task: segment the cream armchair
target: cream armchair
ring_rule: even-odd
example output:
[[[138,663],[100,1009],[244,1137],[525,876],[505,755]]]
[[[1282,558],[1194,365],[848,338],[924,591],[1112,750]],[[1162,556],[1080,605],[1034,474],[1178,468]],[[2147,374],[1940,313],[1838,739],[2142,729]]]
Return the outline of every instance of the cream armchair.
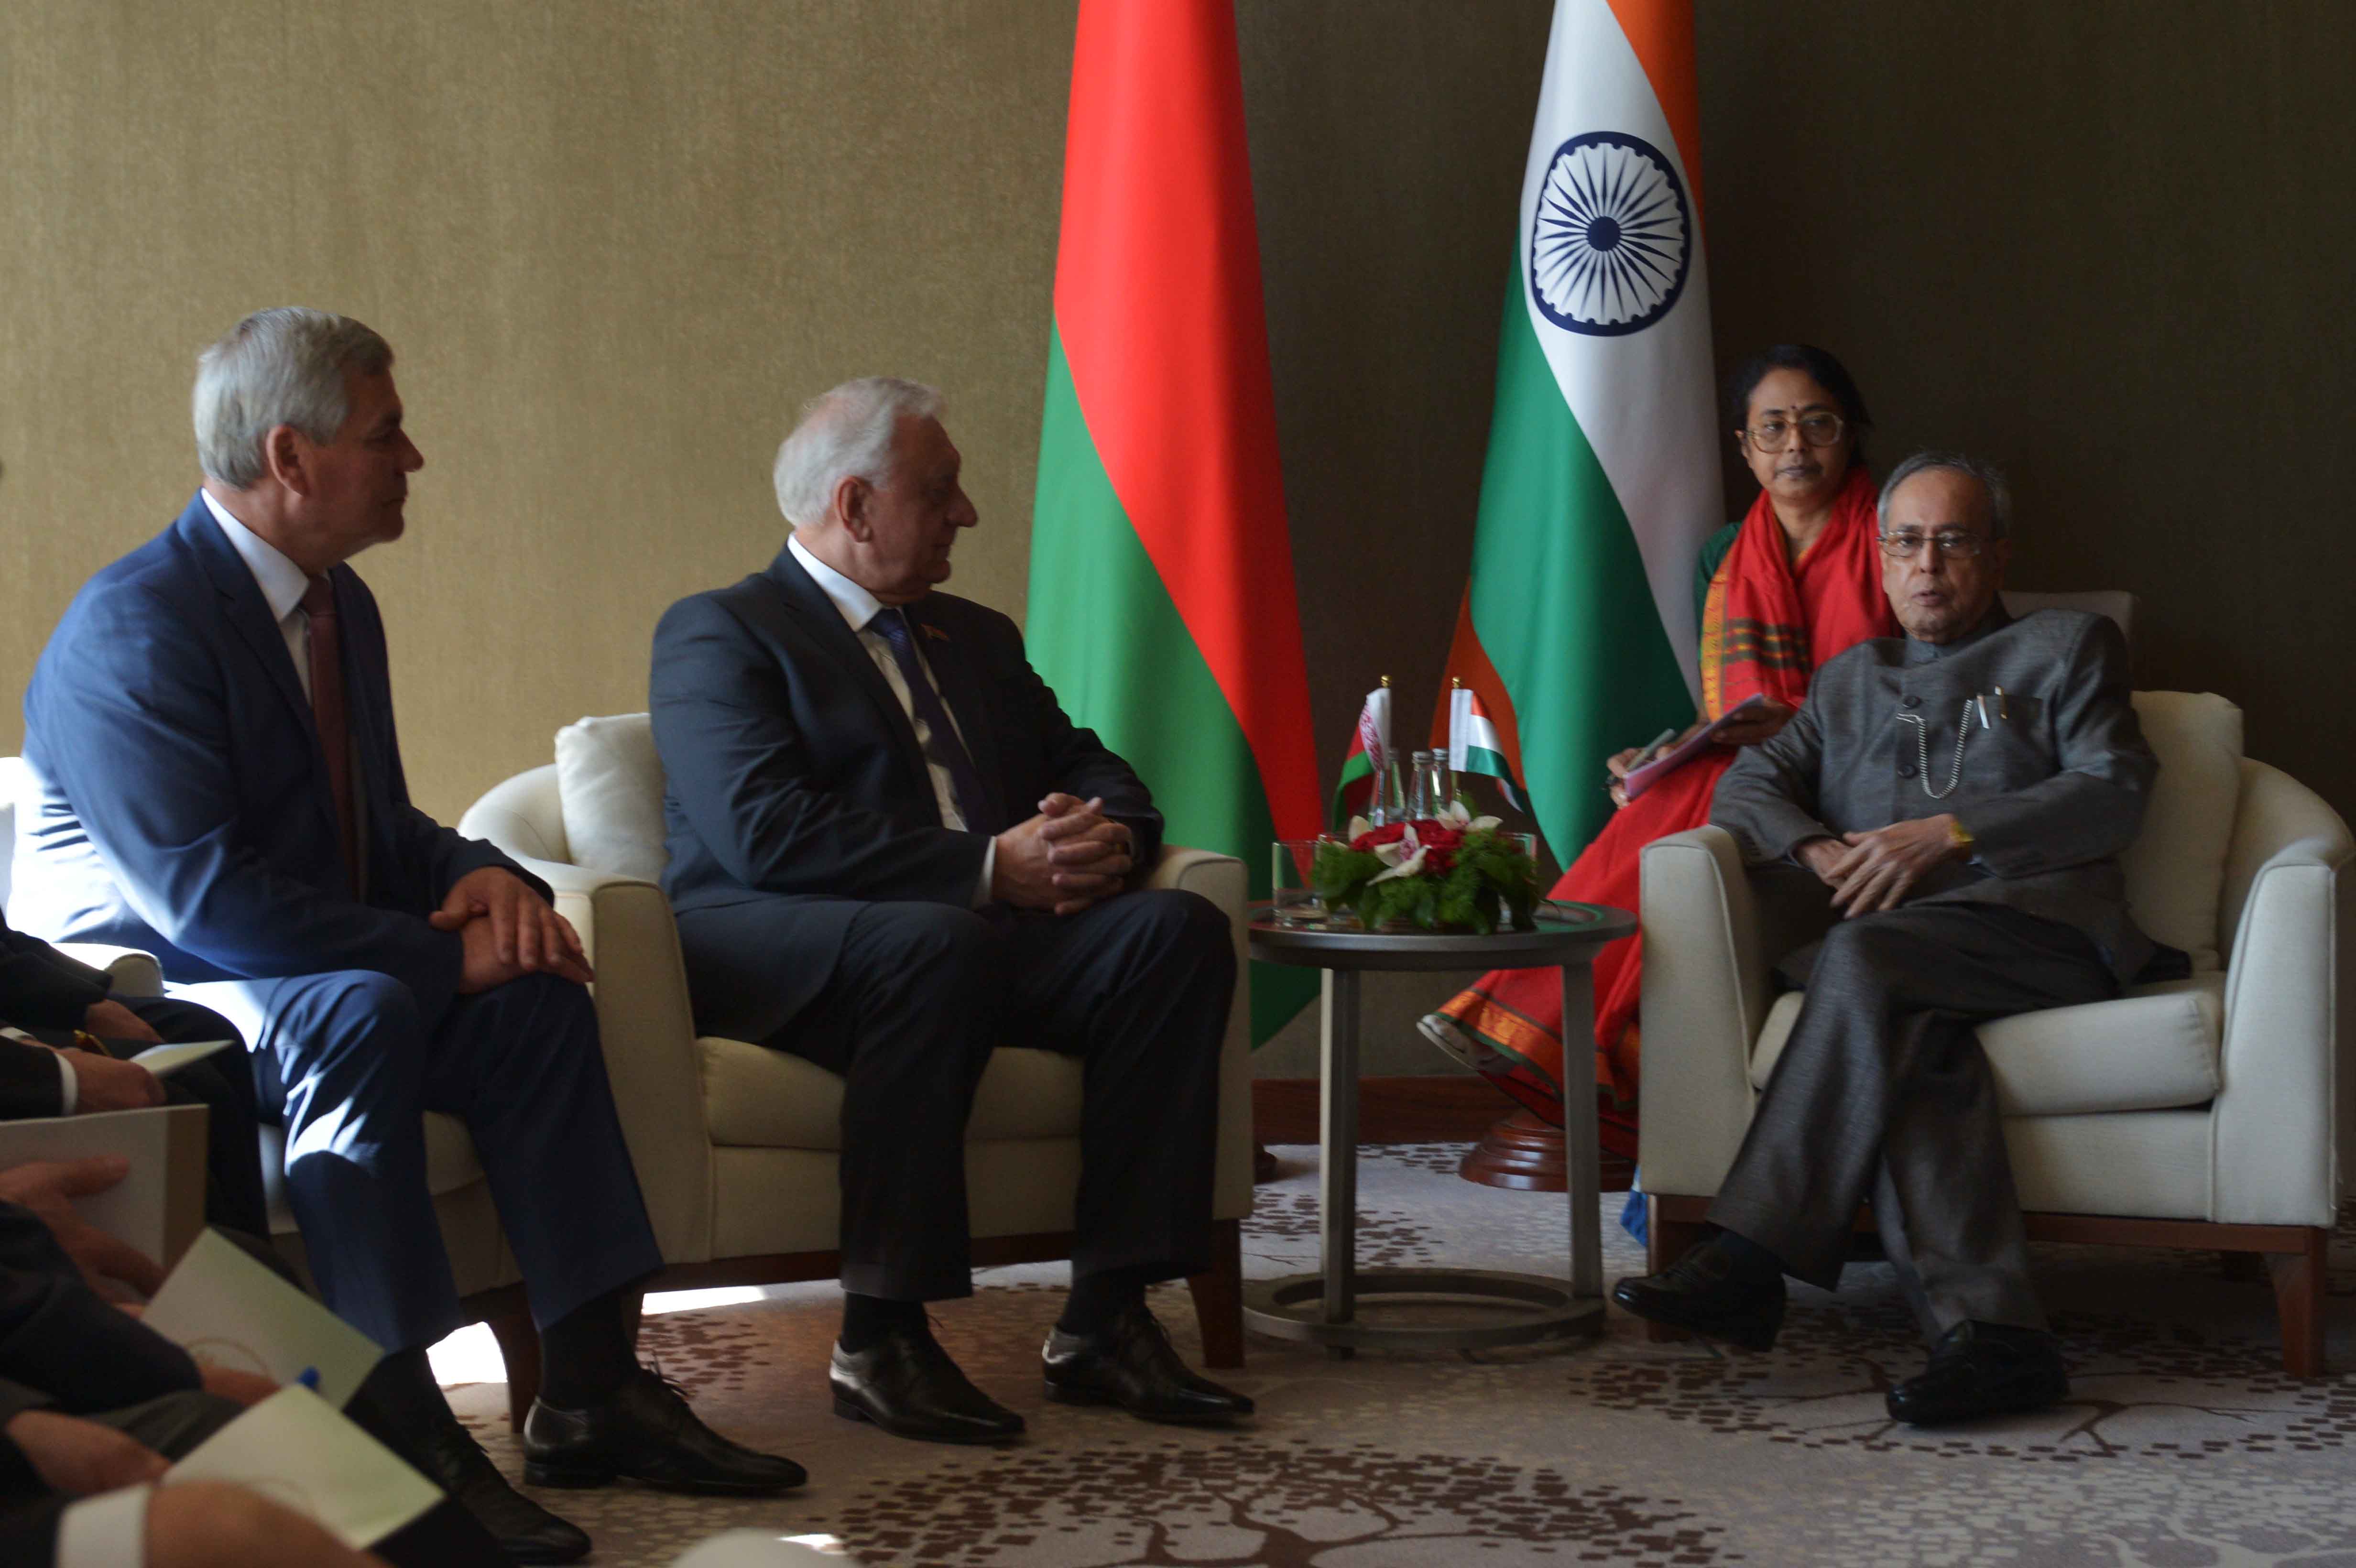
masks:
[[[2346,1141],[2356,1122],[2356,1080],[2345,959],[2356,920],[2350,828],[2320,798],[2276,769],[2242,756],[2241,711],[2216,696],[2152,691],[2134,700],[2162,769],[2141,835],[2125,858],[2131,909],[2146,932],[2193,955],[2190,979],[2132,988],[2123,999],[1996,1019],[1978,1031],[1995,1072],[2014,1171],[2032,1237],[2053,1241],[2199,1248],[2264,1255],[2274,1276],[2287,1371],[2305,1378],[2322,1373],[2326,1246],[2344,1183]],[[1815,931],[1758,894],[1729,835],[1708,827],[1652,844],[1642,859],[1645,1077],[1640,1161],[1651,1207],[1651,1264],[1656,1271],[1692,1243],[1799,1009],[1799,994],[1775,995],[1770,966]]]
[[[495,844],[549,882],[591,952],[603,1042],[616,1102],[664,1259],[663,1289],[830,1278],[838,1270],[840,1078],[790,1053],[695,1033],[675,923],[660,889],[662,778],[645,714],[581,721],[558,735],[558,763],[515,776],[487,792],[460,820],[460,832]],[[1052,1052],[1012,1045],[999,1051],[982,1080],[969,1127],[968,1170],[975,1258],[986,1265],[1067,1256],[1078,1168],[1079,1063]],[[1215,1201],[1217,1265],[1191,1283],[1208,1363],[1242,1365],[1239,1223],[1252,1202],[1248,995],[1239,984],[1224,1045]],[[1175,848],[1164,849],[1150,884],[1196,891],[1228,912],[1241,961],[1247,891],[1242,863],[1229,857]],[[512,1400],[529,1323],[510,1317],[493,1322],[509,1353]]]

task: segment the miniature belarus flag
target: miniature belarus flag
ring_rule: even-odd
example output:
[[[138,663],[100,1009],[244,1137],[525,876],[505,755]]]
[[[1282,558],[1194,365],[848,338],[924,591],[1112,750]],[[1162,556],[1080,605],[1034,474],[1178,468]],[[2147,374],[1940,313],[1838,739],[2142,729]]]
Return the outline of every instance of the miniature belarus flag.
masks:
[[[1393,756],[1390,742],[1390,691],[1387,676],[1379,688],[1368,693],[1342,766],[1333,803],[1333,820],[1337,828],[1356,815],[1368,815],[1367,803],[1374,798]]]
[[[1458,775],[1475,773],[1495,778],[1507,803],[1518,811],[1528,811],[1527,801],[1505,752],[1503,741],[1475,692],[1459,683],[1453,687],[1450,695],[1449,745],[1451,769]]]

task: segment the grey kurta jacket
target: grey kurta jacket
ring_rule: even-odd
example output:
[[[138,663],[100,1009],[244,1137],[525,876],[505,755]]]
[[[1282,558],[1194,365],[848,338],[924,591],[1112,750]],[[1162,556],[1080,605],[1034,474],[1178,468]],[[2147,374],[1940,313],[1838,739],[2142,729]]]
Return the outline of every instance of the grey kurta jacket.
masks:
[[[2126,647],[2116,624],[2098,614],[2049,608],[2012,621],[1998,604],[1975,632],[1944,645],[1891,637],[1861,643],[1823,666],[1796,717],[1771,741],[1745,749],[1717,786],[1711,821],[1732,834],[1749,864],[1781,862],[1804,840],[1953,812],[1976,841],[1971,860],[1944,864],[1920,883],[1910,901],[1964,901],[1997,903],[2072,926],[2094,939],[2122,984],[2144,968],[2155,949],[2128,916],[2119,855],[2136,835],[2158,767],[2131,705]],[[1987,695],[1987,727],[1966,703]],[[1959,775],[1954,773],[1959,730],[1965,735]],[[1956,776],[1954,792],[1934,799],[1923,786],[1943,790]]]

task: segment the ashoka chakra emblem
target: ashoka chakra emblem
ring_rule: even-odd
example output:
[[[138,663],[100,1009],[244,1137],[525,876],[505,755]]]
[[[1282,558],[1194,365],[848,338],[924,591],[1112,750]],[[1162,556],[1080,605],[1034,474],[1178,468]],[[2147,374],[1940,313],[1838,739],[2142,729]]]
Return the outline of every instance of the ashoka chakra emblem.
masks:
[[[1558,147],[1543,182],[1532,230],[1529,267],[1533,299],[1545,317],[1565,329],[1590,335],[1617,336],[1641,331],[1664,316],[1678,299],[1688,272],[1693,229],[1687,197],[1668,160],[1648,142],[1620,132],[1592,132],[1572,137]]]

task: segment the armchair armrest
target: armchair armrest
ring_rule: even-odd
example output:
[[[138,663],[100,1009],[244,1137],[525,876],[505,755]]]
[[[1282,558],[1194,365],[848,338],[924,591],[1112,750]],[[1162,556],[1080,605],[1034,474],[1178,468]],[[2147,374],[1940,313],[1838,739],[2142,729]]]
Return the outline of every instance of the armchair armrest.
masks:
[[[60,943],[52,944],[58,952],[80,963],[105,971],[112,980],[111,994],[116,997],[139,998],[161,997],[164,993],[160,966],[153,955],[140,950],[93,944]]]
[[[2331,1226],[2343,1170],[2340,1145],[2349,1127],[2350,1070],[2339,1058],[2349,1035],[2339,1015],[2351,1004],[2340,975],[2340,953],[2356,927],[2356,878],[2348,874],[2356,848],[2344,827],[2286,844],[2263,863],[2249,883],[2228,968],[2220,1065],[2221,1090],[2213,1106],[2211,1219],[2224,1222]]]
[[[1747,1130],[1753,1099],[1748,1078],[1749,1055],[1770,1003],[1769,964],[1749,878],[1731,835],[1712,826],[1659,838],[1644,850],[1641,864],[1641,932],[1644,947],[1641,1012],[1644,1040],[1640,1164],[1648,1192],[1707,1196],[1716,1192]]]
[[[1210,900],[1227,914],[1237,952],[1238,980],[1222,1049],[1213,1213],[1218,1219],[1242,1218],[1251,1211],[1253,1199],[1249,976],[1247,950],[1247,883],[1244,864],[1236,858],[1208,851],[1165,845],[1144,886],[1188,890]]]
[[[662,1255],[668,1263],[700,1262],[711,1257],[712,1178],[709,1126],[684,966],[672,912],[663,892],[649,881],[519,855],[518,862],[550,884],[558,908],[580,933],[597,975],[593,989],[613,1095]]]

